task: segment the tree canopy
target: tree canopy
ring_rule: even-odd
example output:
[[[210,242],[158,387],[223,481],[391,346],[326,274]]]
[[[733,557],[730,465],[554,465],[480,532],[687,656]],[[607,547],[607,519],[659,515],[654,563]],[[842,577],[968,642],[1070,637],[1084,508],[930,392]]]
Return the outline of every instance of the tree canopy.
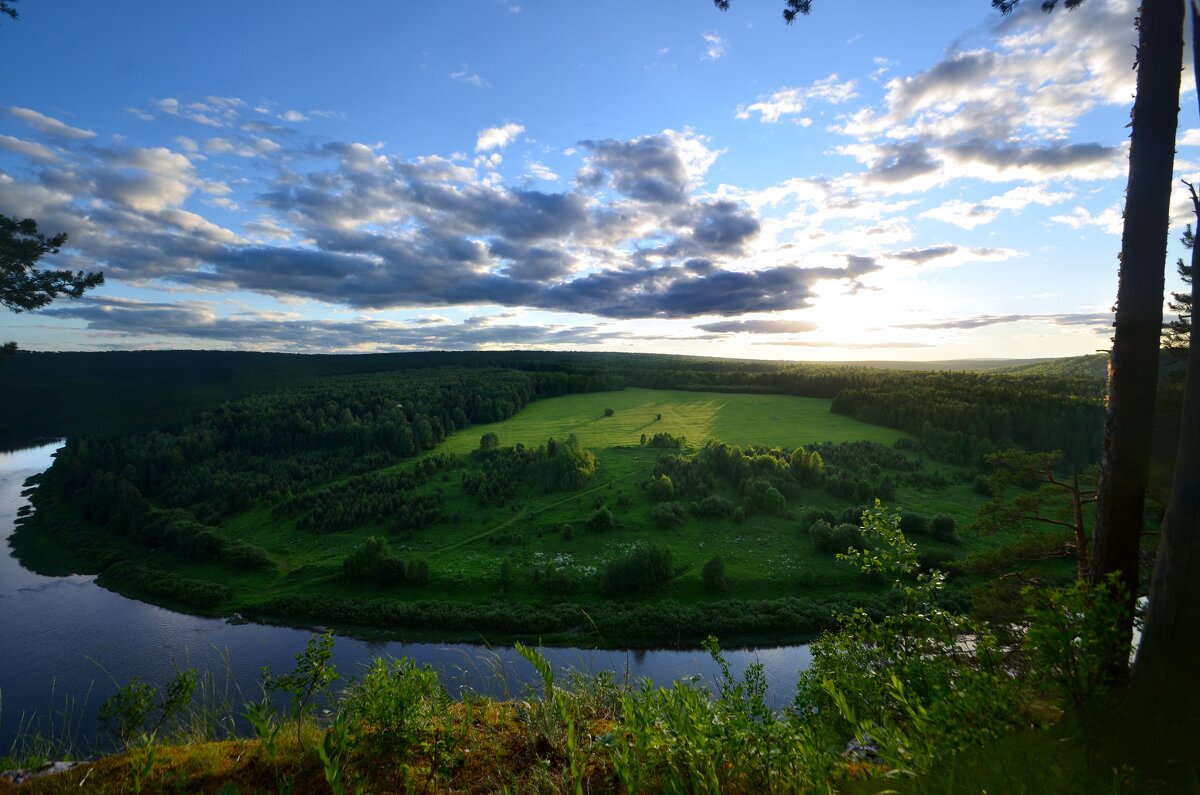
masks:
[[[103,273],[37,268],[38,261],[45,255],[58,253],[67,240],[67,233],[62,233],[48,238],[39,232],[35,220],[28,218],[19,221],[0,214],[0,304],[14,312],[33,310],[47,305],[60,296],[80,298],[85,292],[104,283]],[[15,350],[15,343],[6,343],[0,353],[9,354]],[[0,4],[0,11],[7,13],[11,10]]]

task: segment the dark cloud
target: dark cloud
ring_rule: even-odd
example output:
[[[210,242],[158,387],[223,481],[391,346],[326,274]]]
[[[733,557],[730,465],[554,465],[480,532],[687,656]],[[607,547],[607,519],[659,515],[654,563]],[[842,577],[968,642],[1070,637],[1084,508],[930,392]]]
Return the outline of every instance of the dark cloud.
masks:
[[[800,321],[761,319],[756,319],[735,321],[723,321],[698,325],[697,329],[716,334],[748,333],[753,334],[789,334],[810,332],[818,329],[818,323],[811,321]]]
[[[750,343],[754,345],[819,348],[833,348],[858,350],[891,349],[928,348],[935,346],[927,343],[907,342],[849,343],[838,341],[799,341],[790,340],[786,341],[771,342],[763,341]]]
[[[45,311],[49,316],[86,322],[88,332],[119,337],[149,337],[164,340],[187,340],[245,348],[299,351],[457,349],[472,349],[494,345],[531,346],[577,346],[598,345],[630,335],[613,333],[598,325],[550,326],[497,323],[495,318],[477,317],[455,324],[439,318],[420,318],[408,324],[373,320],[317,321],[270,315],[246,314],[218,318],[207,305],[183,303],[149,303],[115,298],[86,298],[75,303],[59,305]]]
[[[592,153],[591,164],[593,172],[584,179],[594,186],[598,178],[593,174],[607,174],[614,189],[625,196],[639,201],[662,204],[681,204],[686,200],[688,178],[686,166],[677,148],[667,136],[655,135],[627,141],[607,139],[582,141],[581,145]]]
[[[758,219],[731,201],[719,201],[714,203],[701,205],[692,224],[691,240],[697,247],[714,253],[737,254],[741,252],[745,243],[757,237],[761,229]]]
[[[874,265],[860,266],[845,268],[784,266],[749,272],[717,270],[698,276],[690,268],[670,266],[623,271],[609,270],[591,274],[548,289],[531,304],[545,308],[586,313],[615,318],[683,318],[704,315],[730,316],[754,312],[771,312],[802,308],[810,305],[815,284],[823,280],[855,279],[878,268]]]
[[[947,244],[920,249],[909,249],[887,255],[892,258],[918,264],[924,264],[932,260],[948,256],[955,253],[959,250],[958,246]]]
[[[1121,148],[1117,146],[1107,146],[1096,143],[1070,144],[1058,144],[1047,146],[1027,146],[983,140],[977,140],[948,146],[947,151],[960,161],[981,163],[999,169],[1028,168],[1038,171],[1056,173],[1067,173],[1080,168],[1107,163],[1120,156]]]
[[[901,183],[935,172],[939,169],[939,164],[933,157],[924,143],[919,141],[894,144],[886,144],[879,147],[878,155],[871,164],[865,177],[866,182]]]
[[[1042,322],[1057,325],[1093,325],[1110,327],[1113,319],[1112,313],[1061,313],[1059,314],[1026,314],[982,315],[949,320],[895,325],[889,328],[934,330],[951,329],[972,329],[987,326],[1020,322]]]

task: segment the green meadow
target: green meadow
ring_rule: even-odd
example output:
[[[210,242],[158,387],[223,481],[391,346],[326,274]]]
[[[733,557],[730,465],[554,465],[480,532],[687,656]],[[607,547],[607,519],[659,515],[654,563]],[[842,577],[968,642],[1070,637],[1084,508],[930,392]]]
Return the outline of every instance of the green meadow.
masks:
[[[543,445],[549,437],[574,433],[586,447],[601,449],[638,444],[641,433],[666,432],[700,446],[712,438],[732,444],[796,447],[817,442],[867,440],[889,445],[907,434],[831,413],[829,400],[781,395],[712,393],[629,388],[614,392],[588,393],[536,401],[508,421],[474,426],[442,443],[437,452],[466,453],[478,446],[479,436],[490,431],[499,435],[501,445]],[[606,407],[615,410],[612,416],[603,415]]]

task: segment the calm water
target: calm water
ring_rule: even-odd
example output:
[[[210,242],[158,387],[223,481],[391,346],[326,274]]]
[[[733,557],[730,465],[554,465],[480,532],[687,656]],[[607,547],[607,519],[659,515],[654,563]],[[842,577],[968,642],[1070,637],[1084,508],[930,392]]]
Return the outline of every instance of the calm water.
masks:
[[[96,585],[92,576],[44,577],[24,569],[11,555],[7,540],[20,507],[28,503],[21,495],[24,480],[49,466],[57,444],[0,454],[0,629],[0,757],[7,753],[24,715],[62,711],[69,703],[75,729],[83,739],[93,736],[98,705],[135,674],[156,685],[168,680],[178,666],[210,670],[248,698],[257,696],[261,668],[268,665],[278,672],[290,671],[310,636],[305,630],[194,617],[122,597]],[[451,694],[466,688],[496,696],[522,692],[527,682],[538,681],[534,670],[509,646],[367,641],[339,635],[335,645],[335,663],[343,676],[352,676],[377,656],[409,657],[437,668]],[[572,668],[590,672],[612,670],[619,676],[648,677],[660,684],[691,675],[712,682],[719,669],[703,651],[542,649],[560,673]],[[781,706],[790,702],[798,673],[811,663],[806,644],[769,648],[731,650],[726,655],[738,677],[750,663],[763,662],[773,705]]]

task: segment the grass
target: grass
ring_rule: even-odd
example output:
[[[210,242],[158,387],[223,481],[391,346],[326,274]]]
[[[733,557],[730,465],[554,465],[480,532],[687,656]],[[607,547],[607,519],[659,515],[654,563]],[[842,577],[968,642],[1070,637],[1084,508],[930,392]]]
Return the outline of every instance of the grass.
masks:
[[[534,402],[509,421],[474,426],[446,441],[437,451],[466,453],[475,448],[482,433],[497,432],[502,445],[543,445],[547,438],[575,433],[586,447],[600,449],[637,444],[642,433],[668,432],[677,437],[683,434],[693,444],[702,445],[711,438],[739,445],[756,444],[794,447],[824,441],[870,440],[889,445],[908,434],[831,413],[829,400],[778,395],[712,393],[631,388],[616,392],[588,393]],[[603,416],[606,408],[614,409],[613,416]]]

